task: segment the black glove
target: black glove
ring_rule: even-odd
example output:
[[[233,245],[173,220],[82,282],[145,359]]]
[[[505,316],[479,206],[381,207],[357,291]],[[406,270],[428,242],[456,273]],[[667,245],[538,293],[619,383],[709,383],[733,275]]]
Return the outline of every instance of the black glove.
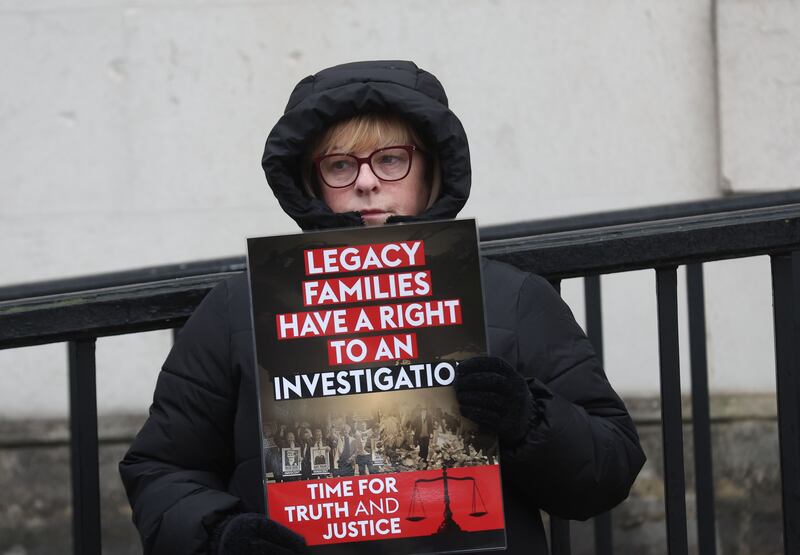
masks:
[[[226,518],[220,522],[212,532],[209,548],[209,555],[290,555],[305,554],[309,552],[304,539],[299,535],[278,523],[258,513],[243,513]]]
[[[496,357],[474,357],[463,361],[457,367],[454,386],[462,415],[478,424],[484,430],[496,433],[502,443],[507,447],[518,444],[525,436],[529,428],[538,418],[538,410],[526,380],[503,359]]]

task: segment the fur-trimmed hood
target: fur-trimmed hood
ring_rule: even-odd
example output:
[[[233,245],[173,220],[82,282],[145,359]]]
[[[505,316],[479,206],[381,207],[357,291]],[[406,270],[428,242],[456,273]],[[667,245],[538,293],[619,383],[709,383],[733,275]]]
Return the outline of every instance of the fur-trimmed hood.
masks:
[[[363,225],[358,212],[335,214],[321,200],[310,197],[303,186],[301,163],[303,156],[316,137],[334,123],[362,113],[375,112],[391,112],[403,116],[419,131],[430,148],[437,152],[441,176],[441,189],[438,199],[420,215],[412,217],[391,217],[388,222],[430,220],[454,218],[466,203],[470,191],[471,175],[468,141],[461,122],[449,108],[446,93],[437,78],[408,61],[367,61],[349,63],[328,68],[299,82],[292,93],[284,113],[268,136],[261,164],[269,184],[284,211],[295,220],[302,229],[307,230]]]

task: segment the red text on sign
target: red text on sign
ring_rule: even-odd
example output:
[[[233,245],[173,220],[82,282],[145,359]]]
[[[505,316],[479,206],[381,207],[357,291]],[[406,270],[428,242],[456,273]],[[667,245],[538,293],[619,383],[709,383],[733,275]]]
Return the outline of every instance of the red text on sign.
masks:
[[[387,269],[392,269],[425,265],[424,245],[423,241],[408,241],[391,243],[304,250],[304,261],[306,275],[316,275],[330,273],[364,271]]]
[[[315,306],[346,303],[351,303],[432,295],[430,271],[417,271],[416,272],[394,273],[322,280],[303,281],[303,300],[305,306]]]
[[[279,340],[356,333],[366,333],[393,330],[439,326],[457,325],[462,324],[460,299],[446,299],[445,300],[425,301],[397,304],[367,306],[281,314],[276,315],[277,336]]]
[[[367,363],[381,361],[413,359],[417,358],[417,348],[416,333],[408,334],[375,336],[351,339],[328,340],[328,360],[330,366],[357,363]]]

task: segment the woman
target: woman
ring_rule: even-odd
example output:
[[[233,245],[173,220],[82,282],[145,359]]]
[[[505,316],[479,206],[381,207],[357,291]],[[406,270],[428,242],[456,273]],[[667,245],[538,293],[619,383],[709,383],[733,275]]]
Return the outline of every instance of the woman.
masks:
[[[456,387],[461,413],[500,438],[508,553],[548,553],[539,509],[560,517],[584,519],[608,509],[624,499],[644,460],[634,427],[624,405],[608,383],[590,344],[562,300],[544,279],[486,259],[482,264],[490,356],[467,360],[459,366]],[[246,278],[238,275],[213,289],[184,327],[159,376],[150,417],[120,466],[146,554],[303,552],[301,538],[256,513],[263,513],[252,339]],[[470,187],[469,149],[462,124],[448,107],[445,92],[436,78],[409,62],[362,62],[333,67],[301,80],[291,95],[286,110],[269,135],[262,163],[270,186],[285,212],[304,230],[454,218],[468,198]]]

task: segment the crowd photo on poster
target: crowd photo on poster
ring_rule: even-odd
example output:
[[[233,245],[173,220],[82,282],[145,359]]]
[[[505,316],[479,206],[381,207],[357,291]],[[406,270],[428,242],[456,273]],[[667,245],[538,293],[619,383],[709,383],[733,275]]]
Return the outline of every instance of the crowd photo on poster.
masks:
[[[401,398],[391,403],[375,403],[369,398],[380,394],[359,396],[362,402],[332,403],[322,409],[308,405],[306,410],[293,411],[291,415],[279,416],[265,423],[264,430],[265,469],[267,482],[276,482],[448,468],[493,464],[497,464],[497,442],[493,435],[482,434],[474,424],[460,416],[456,405],[442,404],[438,396],[417,396],[394,393]]]

